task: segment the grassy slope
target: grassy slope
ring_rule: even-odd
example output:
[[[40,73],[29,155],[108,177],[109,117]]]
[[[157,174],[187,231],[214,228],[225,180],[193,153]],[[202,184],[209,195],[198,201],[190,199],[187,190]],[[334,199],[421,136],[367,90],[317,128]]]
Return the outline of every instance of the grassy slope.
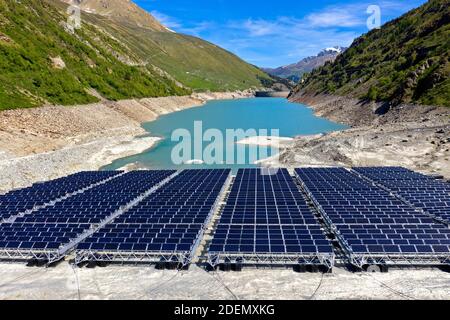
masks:
[[[80,30],[76,31],[76,36],[69,33],[59,24],[67,19],[46,2],[25,0],[18,3],[14,0],[0,0],[0,32],[10,40],[0,39],[0,110],[21,107],[34,107],[46,102],[65,105],[95,102],[97,99],[86,92],[85,88],[93,88],[106,97],[113,100],[134,97],[165,96],[185,94],[189,92],[176,86],[172,81],[155,74],[150,68],[128,66],[121,62],[105,49],[98,39],[107,42],[121,50],[127,50],[109,38],[103,36],[91,26],[86,25]],[[66,65],[66,69],[58,70],[53,68],[50,57],[61,57]]]
[[[169,32],[160,32],[138,27],[132,24],[127,24],[114,19],[84,13],[83,18],[101,28],[125,45],[138,56],[142,62],[153,65],[167,72],[178,81],[195,90],[202,91],[208,90],[215,91],[240,90],[261,86],[262,82],[266,81],[273,82],[270,76],[231,53],[213,44],[195,37]]]
[[[160,32],[142,28],[126,22],[91,14],[82,13],[82,27],[74,35],[64,30],[63,24],[68,20],[65,11],[67,5],[57,0],[23,0],[19,3],[14,0],[0,0],[0,83],[0,110],[40,106],[45,103],[68,105],[95,102],[99,100],[85,90],[93,87],[103,96],[111,100],[189,94],[192,89],[202,91],[222,91],[244,89],[259,86],[263,83],[272,81],[270,77],[255,67],[246,63],[234,55],[212,44],[196,38],[167,32]],[[67,67],[61,70],[53,67],[50,58],[61,56]],[[182,88],[176,84],[176,80],[188,88]],[[155,66],[167,74],[161,73]]]
[[[450,106],[450,23],[450,8],[447,0],[432,0],[422,6],[385,25],[379,30],[374,30],[362,36],[354,41],[353,45],[332,64],[330,63],[314,71],[305,78],[305,82],[296,88],[294,92],[317,93],[329,93],[373,100],[392,101],[396,103],[411,102],[429,105]]]

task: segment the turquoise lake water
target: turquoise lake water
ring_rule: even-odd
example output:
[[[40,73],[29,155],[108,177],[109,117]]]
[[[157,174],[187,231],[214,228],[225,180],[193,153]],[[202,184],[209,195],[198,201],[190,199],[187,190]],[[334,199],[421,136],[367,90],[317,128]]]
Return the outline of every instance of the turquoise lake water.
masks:
[[[174,165],[172,159],[172,150],[180,141],[171,141],[172,133],[177,129],[186,129],[193,135],[195,121],[202,121],[203,132],[211,128],[220,130],[225,137],[226,129],[254,129],[258,131],[264,129],[270,133],[270,129],[278,129],[280,137],[292,137],[300,135],[309,135],[346,129],[345,125],[335,123],[322,118],[316,117],[311,109],[301,104],[291,103],[285,99],[279,98],[254,98],[252,99],[224,100],[211,101],[201,107],[193,108],[163,116],[152,122],[146,123],[143,126],[150,136],[157,136],[163,139],[152,148],[143,153],[114,161],[111,165],[104,167],[105,170],[115,170],[129,164],[135,163],[142,167],[156,169],[164,169],[173,168],[177,169],[190,168],[230,168],[235,169],[245,167],[255,167],[253,162],[255,159],[250,157],[249,147],[245,147],[247,152],[244,158],[240,159],[239,164],[229,165],[219,161],[211,165],[201,164],[188,164]],[[224,158],[227,153],[226,148],[237,148],[235,143],[225,143],[223,147]],[[276,155],[278,150],[271,148],[267,155]],[[192,145],[190,159],[197,159]],[[212,142],[203,142],[204,147]]]

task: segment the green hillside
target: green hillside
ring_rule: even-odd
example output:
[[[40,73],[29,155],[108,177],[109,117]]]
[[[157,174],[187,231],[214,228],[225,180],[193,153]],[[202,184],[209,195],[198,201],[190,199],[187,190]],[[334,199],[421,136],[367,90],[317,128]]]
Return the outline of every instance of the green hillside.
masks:
[[[395,103],[409,102],[430,105],[450,106],[450,8],[448,0],[433,0],[399,18],[388,23],[378,30],[374,30],[358,38],[346,52],[339,56],[334,63],[329,63],[308,75],[303,83],[297,86],[293,94],[302,93],[326,93],[380,101],[391,101]]]
[[[83,13],[83,20],[97,26],[126,46],[135,55],[135,59],[141,63],[154,66],[168,73],[178,81],[196,91],[230,91],[247,89],[253,87],[260,87],[264,81],[271,81],[270,76],[231,53],[213,44],[198,38],[168,31],[162,32],[140,27],[132,22],[124,23],[122,19],[116,19],[112,17],[106,17],[99,15]]]
[[[126,22],[99,15],[82,13],[82,28],[72,33],[65,28],[67,4],[63,3],[58,0],[0,0],[0,83],[0,110],[15,108],[35,107],[46,103],[68,105],[90,103],[99,100],[86,90],[94,89],[105,98],[113,100],[130,98],[151,97],[188,94],[195,90],[222,91],[251,88],[271,81],[269,76],[230,53],[214,45],[196,38],[139,27],[131,21]],[[54,58],[61,58],[65,66],[55,66]]]
[[[125,47],[100,33],[92,26],[87,24],[73,35],[66,31],[60,23],[67,19],[50,5],[41,1],[23,0],[19,3],[14,0],[0,0],[0,80],[0,110],[21,107],[34,107],[45,103],[69,105],[94,102],[99,100],[86,92],[86,88],[93,88],[106,98],[114,100],[132,97],[149,97],[186,94],[190,91],[179,87],[174,82],[155,73],[151,68],[127,65],[121,62],[109,52],[95,39],[98,37],[121,50],[127,50]],[[53,66],[51,58],[61,57],[67,67],[59,69]]]

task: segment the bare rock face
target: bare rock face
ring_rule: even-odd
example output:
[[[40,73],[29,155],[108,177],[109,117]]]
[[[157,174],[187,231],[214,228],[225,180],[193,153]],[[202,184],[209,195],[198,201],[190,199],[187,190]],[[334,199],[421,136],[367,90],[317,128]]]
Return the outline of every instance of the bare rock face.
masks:
[[[273,69],[271,68],[263,68],[264,71],[272,75],[293,80],[294,82],[298,82],[301,78],[304,73],[309,72],[323,65],[328,62],[333,62],[340,54],[346,50],[346,48],[338,47],[328,48],[323,50],[317,55],[308,57],[296,63],[289,65]]]
[[[53,68],[61,70],[66,68],[66,65],[62,58],[59,56],[55,57],[50,57],[50,58],[52,65]]]
[[[0,32],[0,42],[5,42],[10,43],[11,41],[11,39],[7,36],[4,34]]]
[[[62,1],[72,5],[76,5],[82,10],[86,12],[93,13],[110,17],[145,28],[163,32],[167,32],[169,30],[160,23],[150,14],[136,5],[136,4],[129,0],[62,0]]]

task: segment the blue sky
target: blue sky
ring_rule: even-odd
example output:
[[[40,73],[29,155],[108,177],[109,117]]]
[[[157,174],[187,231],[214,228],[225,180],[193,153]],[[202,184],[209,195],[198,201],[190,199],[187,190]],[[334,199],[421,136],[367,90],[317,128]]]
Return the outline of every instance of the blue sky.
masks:
[[[164,24],[175,31],[200,37],[233,52],[245,60],[261,67],[276,67],[296,62],[305,57],[317,54],[321,49],[335,45],[349,46],[354,38],[368,31],[366,22],[369,16],[366,11],[369,5],[378,5],[381,10],[382,23],[389,21],[426,2],[425,0],[352,0],[348,1],[338,0],[279,0],[275,2],[250,0],[132,0],[140,6],[150,12]]]

